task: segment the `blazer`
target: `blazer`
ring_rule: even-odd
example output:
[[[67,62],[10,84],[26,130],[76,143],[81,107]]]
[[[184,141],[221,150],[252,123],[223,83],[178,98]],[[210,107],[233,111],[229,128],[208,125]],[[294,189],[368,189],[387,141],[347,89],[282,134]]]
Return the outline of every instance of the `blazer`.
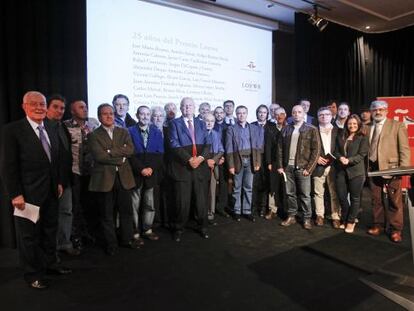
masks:
[[[402,123],[391,119],[387,119],[384,124],[380,134],[378,145],[378,162],[379,170],[381,170],[403,166],[410,166],[410,147],[409,147],[407,130],[406,126]],[[370,135],[371,128],[368,133]]]
[[[58,138],[59,142],[60,176],[62,183],[63,187],[69,186],[71,184],[72,166],[73,161],[72,152],[71,136],[66,126],[63,122],[51,120],[45,117],[44,122],[50,124],[57,133]]]
[[[241,151],[239,147],[240,143],[240,133],[239,126],[237,123],[233,126],[228,126],[226,133],[225,145],[226,159],[228,168],[235,168],[236,174],[240,172],[242,164],[241,156],[239,152]],[[263,146],[263,130],[261,127],[251,124],[247,123],[247,126],[249,129],[250,136],[252,173],[254,171],[254,167],[261,166],[261,161]]]
[[[367,136],[363,135],[354,136],[353,141],[348,141],[347,146],[347,150],[345,153],[345,143],[346,141],[342,134],[337,137],[335,150],[334,155],[337,159],[335,168],[336,167],[337,171],[345,170],[346,173],[349,179],[359,176],[365,176],[366,172],[364,160],[368,153],[369,149],[369,140]],[[349,159],[349,164],[345,166],[340,163],[339,158],[343,156]]]
[[[299,129],[299,137],[297,145],[295,160],[295,167],[301,169],[306,169],[311,175],[316,166],[320,152],[321,144],[319,137],[317,128],[314,126],[304,122]],[[291,137],[294,130],[294,126],[290,124],[282,129],[280,137],[278,141],[278,149],[277,168],[284,168],[288,166]]]
[[[162,170],[164,150],[164,141],[162,133],[156,126],[152,124],[148,126],[148,136],[147,145],[145,148],[141,131],[138,124],[128,128],[134,147],[134,153],[130,160],[130,161],[135,179],[136,186],[141,188],[141,185],[148,189],[153,187],[159,183]],[[145,177],[140,174],[143,169],[150,167],[154,171],[150,177]]]
[[[50,162],[39,139],[26,117],[17,121],[8,124],[3,127],[0,154],[1,158],[0,163],[0,167],[3,183],[10,200],[22,194],[26,202],[37,205],[41,207],[51,195],[57,198],[58,194],[57,192],[58,184],[61,184],[59,168],[59,143],[56,130],[44,121],[44,126],[49,138],[51,150],[51,160]]]
[[[321,142],[320,155],[322,157],[328,153],[334,154],[335,150],[336,143],[336,139],[338,135],[338,129],[337,127],[333,127],[331,133],[331,149],[329,150],[324,150],[324,149],[320,132],[319,127],[318,130],[319,138]],[[330,165],[332,166],[332,163],[328,165],[323,165],[317,164],[314,171],[312,175],[315,177],[321,177],[324,173],[326,168]]]
[[[110,192],[113,188],[117,172],[118,172],[122,187],[127,190],[132,189],[135,185],[134,177],[128,159],[134,153],[134,147],[128,132],[126,129],[115,126],[113,132],[113,139],[111,139],[102,125],[88,135],[89,145],[92,156],[94,161],[88,190],[96,192]]]
[[[192,155],[192,141],[190,132],[186,125],[183,117],[179,117],[169,122],[168,131],[168,138],[171,155],[171,161],[168,170],[171,177],[176,181],[185,181],[190,180],[192,172],[196,172],[199,180],[205,180],[209,178],[209,169],[205,160],[203,161],[197,169],[193,169],[188,162]],[[201,156],[206,160],[210,158],[210,143],[208,137],[208,133],[205,126],[205,123],[196,118],[193,118],[197,153],[197,156]]]

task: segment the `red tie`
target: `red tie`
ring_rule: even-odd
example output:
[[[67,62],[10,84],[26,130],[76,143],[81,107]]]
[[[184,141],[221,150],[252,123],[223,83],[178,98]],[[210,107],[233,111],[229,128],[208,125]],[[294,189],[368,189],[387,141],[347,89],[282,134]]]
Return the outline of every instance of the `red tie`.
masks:
[[[194,128],[192,122],[192,120],[188,120],[188,126],[190,133],[192,141],[192,156],[195,157],[197,156],[197,151],[195,141],[195,137]]]

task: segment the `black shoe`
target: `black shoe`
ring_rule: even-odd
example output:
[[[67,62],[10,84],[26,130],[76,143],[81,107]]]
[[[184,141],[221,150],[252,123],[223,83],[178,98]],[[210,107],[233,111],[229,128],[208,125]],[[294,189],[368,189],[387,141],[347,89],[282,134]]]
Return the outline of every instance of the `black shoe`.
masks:
[[[117,248],[115,247],[110,246],[105,249],[105,253],[109,256],[114,256],[116,254],[117,250]]]
[[[240,214],[233,214],[233,219],[238,222],[242,221],[241,220],[241,218]]]
[[[73,238],[72,240],[73,248],[77,248],[75,249],[81,250],[83,249],[83,245],[82,240],[81,238]]]
[[[178,230],[174,232],[173,238],[176,242],[180,242],[181,240],[181,239],[183,232],[179,230]]]
[[[230,218],[230,215],[225,211],[223,211],[217,210],[216,213],[217,214],[225,218]]]
[[[125,248],[134,249],[138,249],[140,248],[142,244],[140,243],[141,242],[135,239],[132,239],[132,240],[126,243],[121,244],[120,246]]]
[[[72,270],[66,267],[60,266],[53,266],[48,268],[47,267],[46,273],[50,275],[67,275],[72,273]]]
[[[256,221],[255,217],[251,214],[250,215],[246,215],[246,219],[250,220],[251,222],[255,222]]]
[[[66,255],[73,256],[79,256],[81,253],[80,249],[74,248],[70,248],[66,249],[63,249],[59,251],[66,254]]]
[[[48,282],[44,280],[40,279],[39,280],[35,280],[32,282],[28,282],[28,286],[34,289],[39,290],[44,290],[48,288],[49,286]]]
[[[202,230],[201,229],[200,234],[203,239],[209,239],[209,236],[207,230]]]

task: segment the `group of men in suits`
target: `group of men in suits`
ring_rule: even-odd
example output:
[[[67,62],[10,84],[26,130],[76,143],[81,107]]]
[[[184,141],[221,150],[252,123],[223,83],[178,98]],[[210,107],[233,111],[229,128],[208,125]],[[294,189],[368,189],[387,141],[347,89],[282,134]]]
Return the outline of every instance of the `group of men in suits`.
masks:
[[[349,105],[342,103],[338,106],[338,116],[333,120],[333,105],[318,109],[317,123],[309,114],[310,101],[304,99],[292,108],[292,117],[288,119],[285,110],[274,102],[270,107],[261,104],[256,111],[257,122],[247,123],[248,107],[236,106],[232,100],[226,101],[212,112],[209,104],[203,103],[199,118],[195,116],[195,102],[187,96],[180,103],[181,117],[176,118],[176,106],[170,102],[165,106],[166,120],[161,128],[151,121],[151,109],[141,105],[136,112],[137,122],[128,114],[129,100],[124,94],[115,95],[112,104],[100,104],[97,112],[100,124],[88,117],[86,103],[82,101],[74,101],[71,105],[72,118],[62,123],[65,101],[60,97],[51,97],[47,105],[45,97],[39,92],[32,91],[24,94],[22,107],[27,117],[6,125],[2,130],[1,169],[4,184],[14,209],[24,210],[28,203],[41,207],[38,223],[16,216],[15,220],[19,251],[25,279],[32,288],[41,289],[48,287],[43,277],[46,273],[67,274],[72,271],[57,263],[56,250],[62,250],[71,255],[80,254],[75,241],[86,236],[83,217],[90,200],[85,198],[84,192],[95,193],[95,210],[95,225],[102,233],[106,253],[114,256],[119,245],[133,249],[140,248],[144,243],[140,236],[153,240],[160,238],[152,229],[156,210],[154,201],[168,202],[166,216],[173,231],[174,240],[180,242],[193,207],[198,232],[202,238],[209,239],[208,226],[216,213],[229,218],[229,211],[237,222],[243,215],[254,223],[256,211],[270,221],[281,211],[287,214],[281,225],[289,226],[297,222],[297,214],[301,211],[303,228],[312,229],[312,193],[314,197],[316,215],[315,224],[322,227],[326,215],[325,184],[329,190],[332,224],[335,229],[340,227],[339,205],[335,193],[333,159],[334,142],[349,115]],[[409,165],[409,148],[406,128],[403,124],[387,118],[387,102],[374,100],[370,108],[374,124],[366,130],[370,140],[369,170],[379,170]],[[385,179],[380,177],[371,179],[374,221],[367,233],[378,236],[385,229],[393,242],[400,242],[403,220],[400,178]]]

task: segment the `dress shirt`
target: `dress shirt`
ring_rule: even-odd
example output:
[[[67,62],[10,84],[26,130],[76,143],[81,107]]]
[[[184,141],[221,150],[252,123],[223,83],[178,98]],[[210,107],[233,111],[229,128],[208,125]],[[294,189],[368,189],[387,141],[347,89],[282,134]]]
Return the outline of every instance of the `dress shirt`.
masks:
[[[103,125],[102,125],[105,130],[108,134],[111,140],[113,140],[113,136],[114,126],[108,127],[107,127]]]
[[[239,123],[237,123],[238,128],[239,126],[240,134],[240,143],[239,150],[242,151],[251,151],[250,135],[250,131],[248,125],[248,123],[246,122],[244,127]]]
[[[372,139],[372,138],[375,128],[376,127],[377,127],[378,135],[380,135],[384,124],[386,120],[386,118],[385,117],[382,121],[378,122],[373,122],[373,125],[371,126],[370,135],[370,143]]]
[[[329,124],[325,127],[323,127],[319,126],[320,134],[322,142],[323,147],[325,152],[325,154],[330,153],[331,149],[331,144],[332,130],[333,126],[330,124]]]
[[[49,137],[47,131],[45,130],[43,121],[39,124],[32,120],[28,117],[26,117],[28,121],[38,138],[40,139],[40,135],[39,128],[37,127],[42,126],[44,130],[43,132],[49,145],[50,146],[51,146]]]

